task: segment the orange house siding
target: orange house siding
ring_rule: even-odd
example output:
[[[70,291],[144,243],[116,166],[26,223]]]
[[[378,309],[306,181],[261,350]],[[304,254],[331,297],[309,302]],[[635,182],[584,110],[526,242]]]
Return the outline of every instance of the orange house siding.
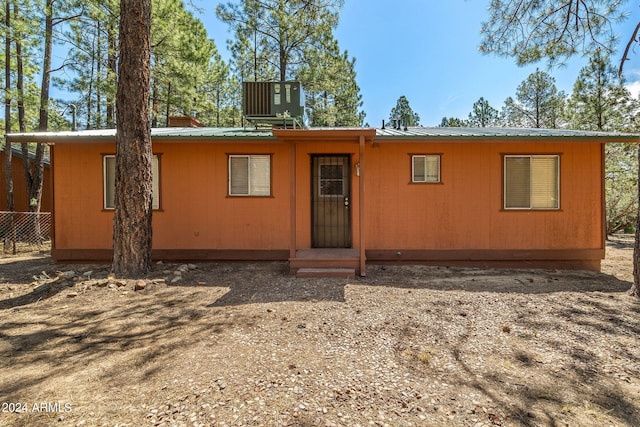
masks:
[[[598,269],[604,253],[602,144],[597,142],[473,140],[367,140],[364,151],[366,161],[357,177],[360,149],[357,139],[308,138],[300,131],[293,136],[259,141],[248,140],[154,141],[153,152],[160,157],[160,208],[153,213],[153,247],[156,258],[177,259],[269,259],[286,260],[297,249],[311,248],[311,157],[315,154],[346,154],[351,159],[351,247],[360,249],[360,241],[364,237],[367,259],[372,262],[416,262],[452,264],[459,262],[493,263],[526,261],[526,266],[561,266]],[[115,143],[56,143],[54,162],[55,202],[55,237],[53,254],[56,259],[110,259],[113,211],[103,209],[103,155],[115,153]],[[560,209],[551,211],[508,211],[503,209],[503,156],[507,154],[558,154],[560,158]],[[230,154],[271,154],[271,197],[228,197],[228,158]],[[411,154],[441,154],[441,182],[436,184],[411,183]],[[362,227],[360,207],[366,201]],[[364,182],[365,195],[360,194],[361,178]]]
[[[29,205],[27,193],[27,187],[24,170],[23,159],[14,153],[12,157],[12,170],[14,190],[14,207],[16,212],[25,212],[29,211]],[[52,207],[51,186],[51,181],[50,166],[45,166],[43,174],[43,185],[41,201],[41,212],[51,212]],[[0,211],[7,210],[5,181],[4,152],[0,152]]]
[[[282,212],[288,212],[288,152],[286,146],[269,144],[174,144],[156,143],[152,151],[160,157],[160,209],[153,212],[153,248],[162,250],[203,249],[287,249],[289,232],[288,215],[283,216]],[[112,245],[113,211],[103,209],[103,173],[102,158],[104,154],[114,154],[114,144],[58,144],[55,148],[56,217],[55,240],[56,249],[110,249]],[[272,197],[228,197],[227,154],[264,154],[272,154]],[[82,182],[82,187],[73,183]]]
[[[437,249],[545,249],[602,248],[602,211],[601,206],[602,174],[600,168],[601,145],[580,143],[566,144],[520,143],[516,145],[501,143],[466,143],[401,144],[384,143],[368,150],[367,188],[376,189],[367,194],[367,243],[372,248]],[[502,169],[504,154],[560,154],[560,210],[544,211],[516,211],[503,209],[503,184]],[[410,153],[441,153],[441,184],[411,184]]]

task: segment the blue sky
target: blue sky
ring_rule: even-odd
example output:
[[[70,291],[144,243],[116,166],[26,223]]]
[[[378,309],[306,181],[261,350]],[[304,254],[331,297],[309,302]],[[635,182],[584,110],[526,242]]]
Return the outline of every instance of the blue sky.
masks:
[[[516,67],[513,59],[482,55],[478,51],[481,23],[487,16],[486,8],[490,0],[456,0],[436,1],[414,0],[391,1],[387,0],[346,0],[336,34],[341,47],[356,59],[357,80],[364,100],[365,122],[378,128],[402,94],[407,97],[414,111],[420,115],[422,126],[437,126],[444,116],[466,118],[474,102],[482,96],[495,108],[500,109],[508,96],[514,96],[518,85],[535,70],[536,66]],[[225,40],[231,37],[226,25],[215,17],[215,7],[219,2],[203,0],[195,5],[203,9],[203,14],[199,15],[224,58],[228,58]],[[548,70],[546,64],[540,63],[537,67],[550,73],[555,79],[558,88],[570,94],[580,68],[587,64],[587,58],[574,58],[564,68]],[[640,89],[640,47],[625,67],[625,78],[634,88]],[[627,21],[618,27],[621,42],[627,40],[640,16],[640,8],[632,4],[627,5],[633,13]]]

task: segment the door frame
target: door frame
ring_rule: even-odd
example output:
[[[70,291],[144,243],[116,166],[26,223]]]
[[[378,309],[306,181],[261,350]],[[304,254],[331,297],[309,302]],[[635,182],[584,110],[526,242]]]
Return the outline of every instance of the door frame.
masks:
[[[352,153],[310,153],[310,199],[311,217],[310,226],[311,248],[321,248],[353,248],[353,233],[352,194],[353,190],[352,167],[351,168],[352,157]],[[344,203],[344,198],[347,198],[348,205],[346,217],[345,234],[346,244],[339,246],[318,246],[316,232],[316,218],[318,213],[315,204],[315,195],[319,194],[320,176],[320,163],[316,163],[319,158],[339,158],[343,160],[344,170],[343,181],[347,180],[345,192],[343,199],[340,203]],[[319,169],[316,175],[316,168]]]

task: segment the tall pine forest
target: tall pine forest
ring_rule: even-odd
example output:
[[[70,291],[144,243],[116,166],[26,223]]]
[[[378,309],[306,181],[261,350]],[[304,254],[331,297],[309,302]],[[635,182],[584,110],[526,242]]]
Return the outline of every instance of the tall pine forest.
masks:
[[[216,24],[229,28],[230,40],[213,40],[208,37],[197,4],[180,0],[152,0],[152,19],[150,121],[152,127],[167,127],[169,116],[194,115],[203,125],[214,127],[243,126],[241,110],[242,81],[300,80],[305,89],[307,114],[310,126],[361,126],[364,118],[360,90],[356,82],[355,59],[340,47],[334,35],[342,5],[341,0],[242,0],[221,4],[216,11]],[[1,118],[6,132],[71,130],[73,113],[76,117],[76,129],[115,128],[119,18],[119,0],[7,0],[3,9],[3,42],[0,54],[6,67],[1,78],[5,93],[5,115]],[[230,48],[229,60],[224,60],[218,48],[225,44]]]

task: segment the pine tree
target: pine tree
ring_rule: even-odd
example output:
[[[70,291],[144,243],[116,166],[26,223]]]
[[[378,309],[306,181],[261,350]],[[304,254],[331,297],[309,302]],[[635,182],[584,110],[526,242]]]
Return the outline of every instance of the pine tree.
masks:
[[[597,49],[604,48],[611,52],[617,40],[614,23],[623,19],[627,13],[627,2],[612,0],[589,2],[577,2],[566,0],[551,0],[547,1],[527,0],[508,1],[494,0],[489,5],[490,19],[483,24],[481,51],[514,57],[519,64],[535,62],[544,57],[552,64],[578,53],[585,54],[593,54]],[[640,298],[640,210],[637,216],[634,250],[634,283],[629,293]],[[627,40],[618,71],[618,75],[622,75],[624,65],[638,40],[639,24],[637,24],[633,33]],[[635,198],[640,199],[640,189]],[[640,181],[640,166],[637,171]]]
[[[465,120],[453,117],[443,117],[440,124],[439,123],[438,127],[464,127],[468,126],[468,124]]]
[[[528,76],[526,80],[519,85],[516,92],[516,99],[509,97],[505,102],[502,113],[504,122],[509,126],[539,128],[555,128],[559,127],[564,101],[564,94],[558,91],[555,85],[555,79],[543,71],[538,70]]]
[[[569,121],[573,129],[605,131],[638,131],[638,126],[630,120],[638,115],[639,108],[638,101],[633,99],[628,91],[617,77],[615,69],[609,62],[607,57],[597,50],[587,65],[581,69],[568,102]],[[608,235],[629,227],[634,223],[638,202],[633,196],[637,191],[637,147],[626,144],[606,144],[605,152],[606,231]]]
[[[630,93],[624,86],[624,82],[617,78],[615,68],[611,65],[607,56],[603,55],[601,50],[597,50],[590,59],[588,65],[582,68],[574,85],[572,94],[568,101],[568,120],[573,128],[578,129],[604,131],[634,131],[634,125],[628,120],[635,117],[638,110],[638,101],[633,99]]]
[[[332,34],[337,25],[343,0],[244,0],[238,3],[227,3],[218,6],[217,13],[221,20],[229,24],[235,35],[235,39],[229,43],[232,53],[232,68],[241,81],[269,81],[300,80],[306,94],[306,106],[312,125],[331,126],[361,126],[364,116],[360,91],[355,78],[355,60],[349,57],[348,52],[342,52]]]
[[[311,126],[361,126],[364,119],[364,113],[361,109],[362,105],[362,97],[356,81],[355,64],[355,59],[350,58],[347,51],[340,53],[337,40],[333,40],[328,49],[320,50],[314,49],[306,53],[309,63],[300,69],[298,76],[305,90],[306,105]]]
[[[467,125],[474,127],[489,127],[496,126],[499,118],[499,114],[497,110],[489,105],[488,101],[482,97],[473,104],[472,111],[469,115]]]
[[[151,0],[121,0],[121,19],[119,33],[118,85],[116,99],[117,128],[116,143],[115,206],[113,233],[113,244],[114,248],[112,270],[119,275],[139,276],[149,271],[151,264],[152,234],[152,158],[149,116],[151,28]]]
[[[393,107],[390,113],[389,118],[390,123],[395,123],[399,126],[418,126],[419,124],[420,118],[418,114],[414,112],[410,106],[408,99],[404,95],[399,97],[395,107]]]
[[[216,10],[218,17],[229,25],[241,43],[235,47],[241,49],[254,47],[251,53],[244,52],[236,57],[250,60],[247,64],[236,64],[241,69],[251,68],[254,73],[243,73],[243,77],[258,76],[258,69],[264,69],[265,65],[257,63],[265,61],[267,68],[273,67],[277,75],[270,78],[284,81],[294,77],[297,71],[305,62],[305,52],[312,46],[319,47],[323,45],[326,35],[331,34],[338,24],[338,11],[342,6],[343,0],[243,0],[238,3],[228,3],[219,5]],[[250,62],[252,57],[254,62]]]

